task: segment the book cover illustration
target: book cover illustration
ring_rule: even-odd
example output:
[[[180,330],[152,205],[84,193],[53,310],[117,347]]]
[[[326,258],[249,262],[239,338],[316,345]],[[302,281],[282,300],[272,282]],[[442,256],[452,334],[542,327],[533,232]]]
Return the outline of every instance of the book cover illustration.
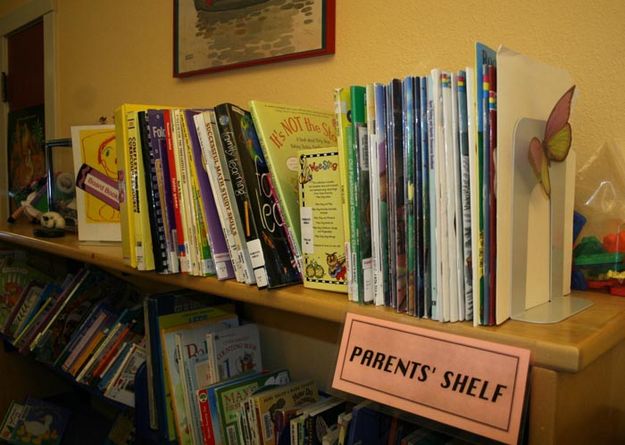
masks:
[[[288,234],[266,161],[259,143],[250,113],[232,105],[228,105],[229,110],[228,114],[218,112],[218,118],[223,128],[229,126],[231,135],[229,139],[239,161],[251,212],[251,224],[255,225],[256,239],[248,237],[248,248],[253,259],[263,260],[267,284],[270,289],[277,287],[301,282],[298,264],[291,246]],[[223,145],[228,156],[227,144]],[[221,123],[227,118],[228,122]]]
[[[339,159],[339,153],[334,148],[307,150],[299,154],[300,173],[299,184],[300,190],[302,249],[304,264],[304,287],[347,292],[347,270],[346,259],[343,249],[345,243],[343,227],[344,223],[341,205],[341,193]]]
[[[319,397],[314,381],[308,380],[309,381],[296,382],[263,392],[252,396],[255,402],[256,419],[260,425],[260,434],[263,445],[275,445],[276,439],[274,430],[273,413],[279,407],[289,407],[299,405],[305,402],[314,402],[318,401]]]
[[[290,382],[289,372],[285,370],[280,370],[265,374],[255,374],[246,379],[229,383],[225,383],[215,388],[214,392],[216,397],[221,431],[226,441],[227,445],[236,445],[245,443],[243,437],[243,432],[239,423],[239,414],[241,406],[241,402],[249,397],[260,388],[278,385],[284,385]]]
[[[255,213],[249,186],[250,185],[256,186],[252,181],[257,181],[253,165],[248,178],[244,172],[250,168],[244,168],[241,156],[247,153],[242,125],[246,111],[231,104],[221,104],[214,108],[226,163],[229,171],[236,202],[246,241],[246,250],[248,251],[256,283],[259,288],[267,287],[269,278],[265,263],[264,252],[259,238],[258,225],[260,221],[255,221],[258,216],[258,209]]]
[[[99,172],[115,184],[113,191],[116,191],[118,170],[116,138],[114,125],[99,125],[95,126],[75,126],[71,128],[74,168],[74,172],[79,172],[83,163]],[[119,208],[114,206],[94,195],[78,188],[76,192],[76,201],[78,217],[78,236],[80,241],[121,241],[120,218]],[[108,183],[100,180],[96,177],[89,178],[95,187],[100,186],[105,192],[110,187]]]
[[[46,170],[44,147],[45,136],[44,121],[44,109],[43,104],[21,110],[9,112],[7,129],[8,137],[8,190],[12,193],[17,193],[27,187],[33,182],[45,176]],[[19,207],[20,201],[17,194],[10,202],[12,211]]]
[[[298,187],[299,166],[297,157],[299,151],[335,146],[337,142],[335,116],[331,113],[327,113],[303,108],[257,101],[253,100],[250,104],[250,110],[262,149],[271,174],[272,181],[281,205],[287,226],[293,233],[293,237],[301,253],[301,236],[299,224]]]
[[[25,407],[23,404],[13,401],[12,401],[7,411],[3,420],[2,424],[0,424],[0,439],[8,442],[12,436],[14,430],[17,425],[22,417]]]
[[[212,350],[213,356],[209,358],[216,367],[216,377],[220,381],[246,373],[253,372],[258,372],[263,370],[260,343],[260,338],[257,324],[246,324],[237,327],[218,332],[210,333],[206,335],[206,341],[211,343],[208,350]]]
[[[30,398],[26,400],[22,417],[18,422],[11,436],[10,443],[17,445],[56,445],[60,444],[65,429],[70,416],[69,411],[56,405],[40,400]]]

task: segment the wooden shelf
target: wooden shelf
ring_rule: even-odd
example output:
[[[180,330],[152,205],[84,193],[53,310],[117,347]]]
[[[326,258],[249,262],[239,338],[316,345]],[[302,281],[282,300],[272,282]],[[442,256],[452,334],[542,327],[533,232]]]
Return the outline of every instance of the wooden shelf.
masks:
[[[32,237],[33,226],[1,224],[0,229],[0,241],[77,260],[118,271],[129,276],[226,297],[234,300],[341,324],[347,311],[474,338],[531,349],[532,364],[556,370],[575,372],[582,370],[604,353],[625,339],[625,299],[592,292],[574,293],[594,302],[592,307],[560,323],[547,325],[533,324],[510,320],[497,327],[473,327],[471,323],[440,323],[399,314],[387,308],[364,305],[348,302],[345,295],[308,289],[300,285],[287,287],[276,290],[264,290],[238,283],[234,280],[220,281],[214,278],[202,278],[183,275],[163,275],[152,272],[141,272],[123,264],[120,243],[78,243],[76,236],[69,234],[62,238],[50,239]]]

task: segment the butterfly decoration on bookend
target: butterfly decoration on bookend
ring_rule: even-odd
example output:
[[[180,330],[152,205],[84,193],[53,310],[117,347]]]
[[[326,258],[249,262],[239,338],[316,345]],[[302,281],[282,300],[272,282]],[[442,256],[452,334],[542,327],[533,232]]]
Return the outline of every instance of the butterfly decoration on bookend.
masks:
[[[530,164],[538,180],[549,198],[551,191],[551,187],[549,175],[549,167],[551,162],[563,162],[567,157],[569,153],[572,141],[572,132],[570,123],[568,122],[570,115],[571,105],[575,90],[575,85],[568,89],[557,102],[550,114],[546,124],[544,136],[542,141],[534,136],[529,144],[529,151],[528,156]]]

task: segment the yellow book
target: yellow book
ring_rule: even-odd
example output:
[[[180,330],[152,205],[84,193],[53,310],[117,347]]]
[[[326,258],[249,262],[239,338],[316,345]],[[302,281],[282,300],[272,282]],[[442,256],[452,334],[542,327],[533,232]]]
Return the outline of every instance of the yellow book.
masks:
[[[344,224],[341,200],[341,186],[338,150],[334,147],[302,151],[298,154],[300,167],[299,182],[303,269],[303,283],[306,287],[347,293],[347,269],[344,248]]]
[[[75,377],[86,362],[90,355],[99,344],[104,339],[105,335],[104,331],[98,330],[94,335],[77,358],[69,369],[69,373]]]
[[[138,111],[134,110],[130,110],[126,114],[128,145],[128,154],[130,161],[130,169],[128,173],[128,179],[131,184],[131,194],[128,198],[132,204],[132,216],[134,220],[135,252],[138,270],[154,270],[155,267],[149,217],[146,184],[146,175],[142,155],[142,150],[141,131],[139,127]]]
[[[348,142],[349,128],[351,124],[350,118],[351,114],[351,96],[349,88],[337,88],[334,93],[335,112],[337,119],[337,144],[339,152],[339,166],[341,178],[342,209],[344,225],[343,224],[347,270],[347,276],[350,277],[350,257],[351,251],[349,242],[351,234],[349,220],[349,190],[348,167],[348,150],[350,146]],[[352,289],[348,280],[348,293],[352,299]]]
[[[128,131],[126,115],[128,111],[144,111],[148,109],[161,109],[170,107],[154,105],[130,104],[123,104],[115,110],[115,124],[117,155],[117,162],[119,189],[120,211],[120,218],[123,262],[137,269],[135,226],[134,216],[132,212],[133,183],[130,178],[131,166],[131,157],[129,152],[128,139]],[[136,186],[134,191],[136,195]]]
[[[307,380],[279,386],[269,390],[260,392],[251,396],[253,402],[255,414],[256,426],[260,435],[260,442],[264,445],[274,445],[277,443],[272,416],[273,411],[277,404],[280,408],[287,409],[306,403],[310,403],[317,402],[319,398],[316,386],[314,380]]]

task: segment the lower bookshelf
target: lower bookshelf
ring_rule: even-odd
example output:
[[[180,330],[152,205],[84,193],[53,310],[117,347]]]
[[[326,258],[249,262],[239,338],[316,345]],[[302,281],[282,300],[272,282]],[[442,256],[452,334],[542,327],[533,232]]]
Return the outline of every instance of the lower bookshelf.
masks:
[[[345,295],[307,289],[302,286],[292,286],[276,290],[263,290],[237,283],[233,280],[222,281],[212,278],[199,278],[182,275],[161,275],[151,272],[140,272],[123,264],[120,243],[95,244],[80,243],[73,234],[57,239],[42,239],[32,237],[33,225],[0,225],[0,241],[13,245],[93,264],[123,275],[125,279],[154,286],[187,288],[225,297],[242,303],[243,315],[261,325],[267,366],[287,366],[297,375],[314,378],[324,387],[329,388],[336,356],[336,349],[342,322],[348,311],[455,334],[525,348],[531,350],[531,363],[529,407],[529,443],[612,443],[625,442],[625,354],[625,299],[596,293],[577,294],[593,301],[592,307],[560,323],[547,325],[532,324],[510,320],[498,327],[474,327],[469,323],[442,323],[410,317],[387,309],[348,302]]]

